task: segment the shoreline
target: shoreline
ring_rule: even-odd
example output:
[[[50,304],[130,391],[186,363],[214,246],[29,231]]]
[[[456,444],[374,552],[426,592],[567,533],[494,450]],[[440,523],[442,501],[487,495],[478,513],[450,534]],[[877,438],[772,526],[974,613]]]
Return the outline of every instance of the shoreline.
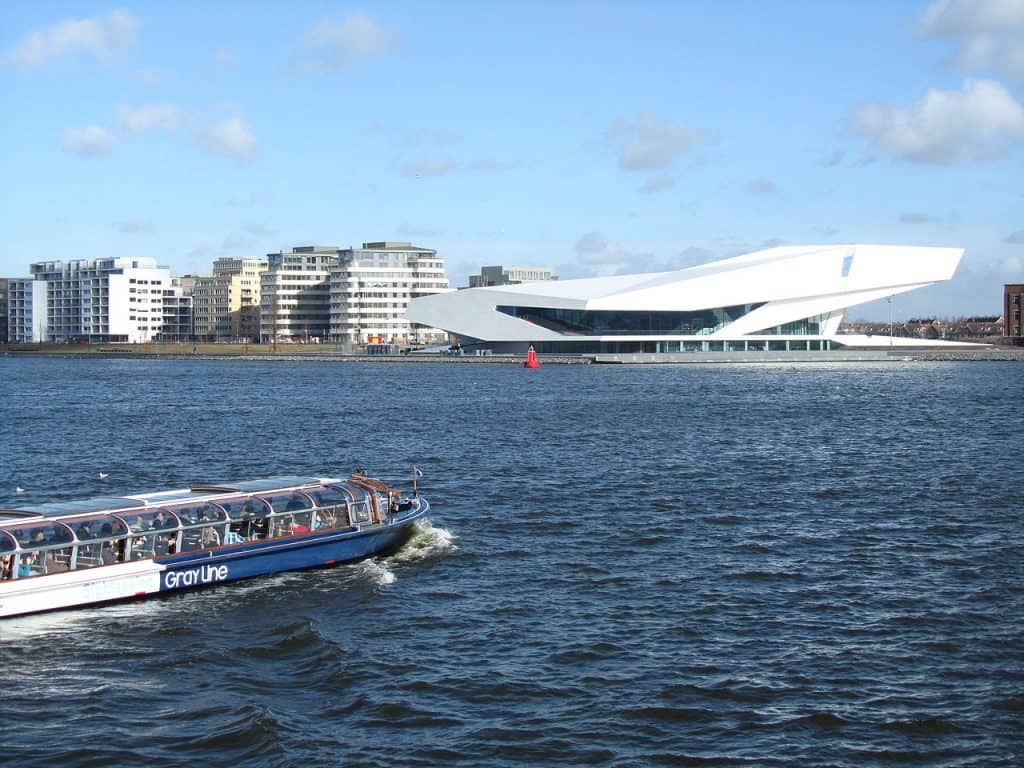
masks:
[[[1024,347],[992,347],[954,350],[933,348],[900,351],[848,350],[814,353],[753,353],[731,352],[598,355],[537,355],[543,364],[568,365],[614,364],[619,365],[754,364],[777,363],[886,362],[1024,362]],[[323,362],[412,364],[433,363],[522,365],[523,355],[495,354],[485,356],[414,353],[403,355],[369,355],[320,350],[304,352],[248,352],[241,350],[214,350],[192,351],[147,349],[137,351],[88,348],[49,347],[44,349],[2,349],[0,355],[7,357],[59,357],[73,359],[224,360],[258,362],[282,361],[293,362]]]

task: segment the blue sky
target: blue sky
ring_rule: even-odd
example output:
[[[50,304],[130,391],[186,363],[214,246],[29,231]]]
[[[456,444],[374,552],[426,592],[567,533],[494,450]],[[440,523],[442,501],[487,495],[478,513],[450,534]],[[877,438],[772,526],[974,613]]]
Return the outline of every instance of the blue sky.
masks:
[[[216,257],[256,255],[304,244],[347,246],[380,239],[407,240],[440,250],[454,286],[485,264],[532,264],[552,266],[561,278],[676,268],[777,244],[872,242],[965,247],[968,251],[954,281],[894,299],[896,316],[999,313],[1002,283],[1024,279],[1024,0],[912,2],[333,3],[296,1],[286,5],[269,2],[84,3],[10,2],[0,6],[0,276],[24,275],[33,260],[150,255],[177,273],[207,273]],[[885,305],[853,309],[848,317],[888,317]]]

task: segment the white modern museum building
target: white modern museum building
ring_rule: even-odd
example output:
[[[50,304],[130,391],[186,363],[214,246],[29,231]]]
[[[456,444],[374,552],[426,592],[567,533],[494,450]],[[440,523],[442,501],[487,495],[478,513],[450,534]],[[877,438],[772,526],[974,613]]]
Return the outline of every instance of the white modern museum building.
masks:
[[[497,352],[523,352],[532,344],[538,352],[563,354],[830,350],[834,349],[920,345],[923,340],[838,334],[839,325],[847,308],[951,279],[963,255],[963,249],[882,245],[781,246],[676,271],[473,288],[414,299],[406,311],[409,321],[444,329],[467,349],[487,348]]]

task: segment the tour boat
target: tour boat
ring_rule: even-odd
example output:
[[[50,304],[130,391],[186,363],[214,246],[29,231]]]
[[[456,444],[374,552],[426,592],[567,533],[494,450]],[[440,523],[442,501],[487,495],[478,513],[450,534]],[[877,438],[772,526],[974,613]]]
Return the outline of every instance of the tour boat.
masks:
[[[415,467],[412,498],[360,473],[347,478],[282,477],[209,485],[195,485],[185,489],[0,509],[0,618],[202,587],[255,576],[358,560],[396,548],[410,535],[414,522],[427,514],[430,504],[416,492]]]

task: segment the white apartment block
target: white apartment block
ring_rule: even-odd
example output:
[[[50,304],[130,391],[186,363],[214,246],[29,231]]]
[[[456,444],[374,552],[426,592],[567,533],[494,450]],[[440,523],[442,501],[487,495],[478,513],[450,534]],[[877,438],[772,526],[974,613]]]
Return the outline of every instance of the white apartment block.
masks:
[[[8,329],[8,340],[13,343],[37,343],[47,340],[48,315],[47,310],[47,285],[45,281],[28,278],[11,278],[8,282],[8,302],[7,307]]]
[[[47,306],[46,340],[58,342],[82,341],[93,342],[148,342],[156,338],[162,330],[164,290],[171,284],[170,272],[150,258],[106,258],[108,259],[39,262],[29,266],[35,282],[42,282],[46,285]]]
[[[416,247],[407,242],[368,242],[359,249],[349,248],[338,251],[338,266],[330,276],[330,338],[333,342],[360,345],[367,343],[389,343],[419,345],[445,342],[448,334],[437,329],[409,322],[406,317],[406,310],[411,299],[450,291],[443,258],[433,249]]]
[[[479,275],[470,275],[469,280],[469,288],[525,283],[541,281],[558,280],[553,274],[551,268],[534,266],[498,266],[483,266]]]
[[[259,336],[264,341],[292,340],[313,341],[326,341],[330,322],[329,303],[331,274],[338,264],[338,249],[333,246],[307,246],[293,248],[292,251],[267,254],[268,269],[261,274]]]
[[[165,288],[163,296],[163,326],[159,337],[159,341],[185,341],[193,338],[193,300],[191,294],[184,291],[180,278],[171,278],[171,284]]]

